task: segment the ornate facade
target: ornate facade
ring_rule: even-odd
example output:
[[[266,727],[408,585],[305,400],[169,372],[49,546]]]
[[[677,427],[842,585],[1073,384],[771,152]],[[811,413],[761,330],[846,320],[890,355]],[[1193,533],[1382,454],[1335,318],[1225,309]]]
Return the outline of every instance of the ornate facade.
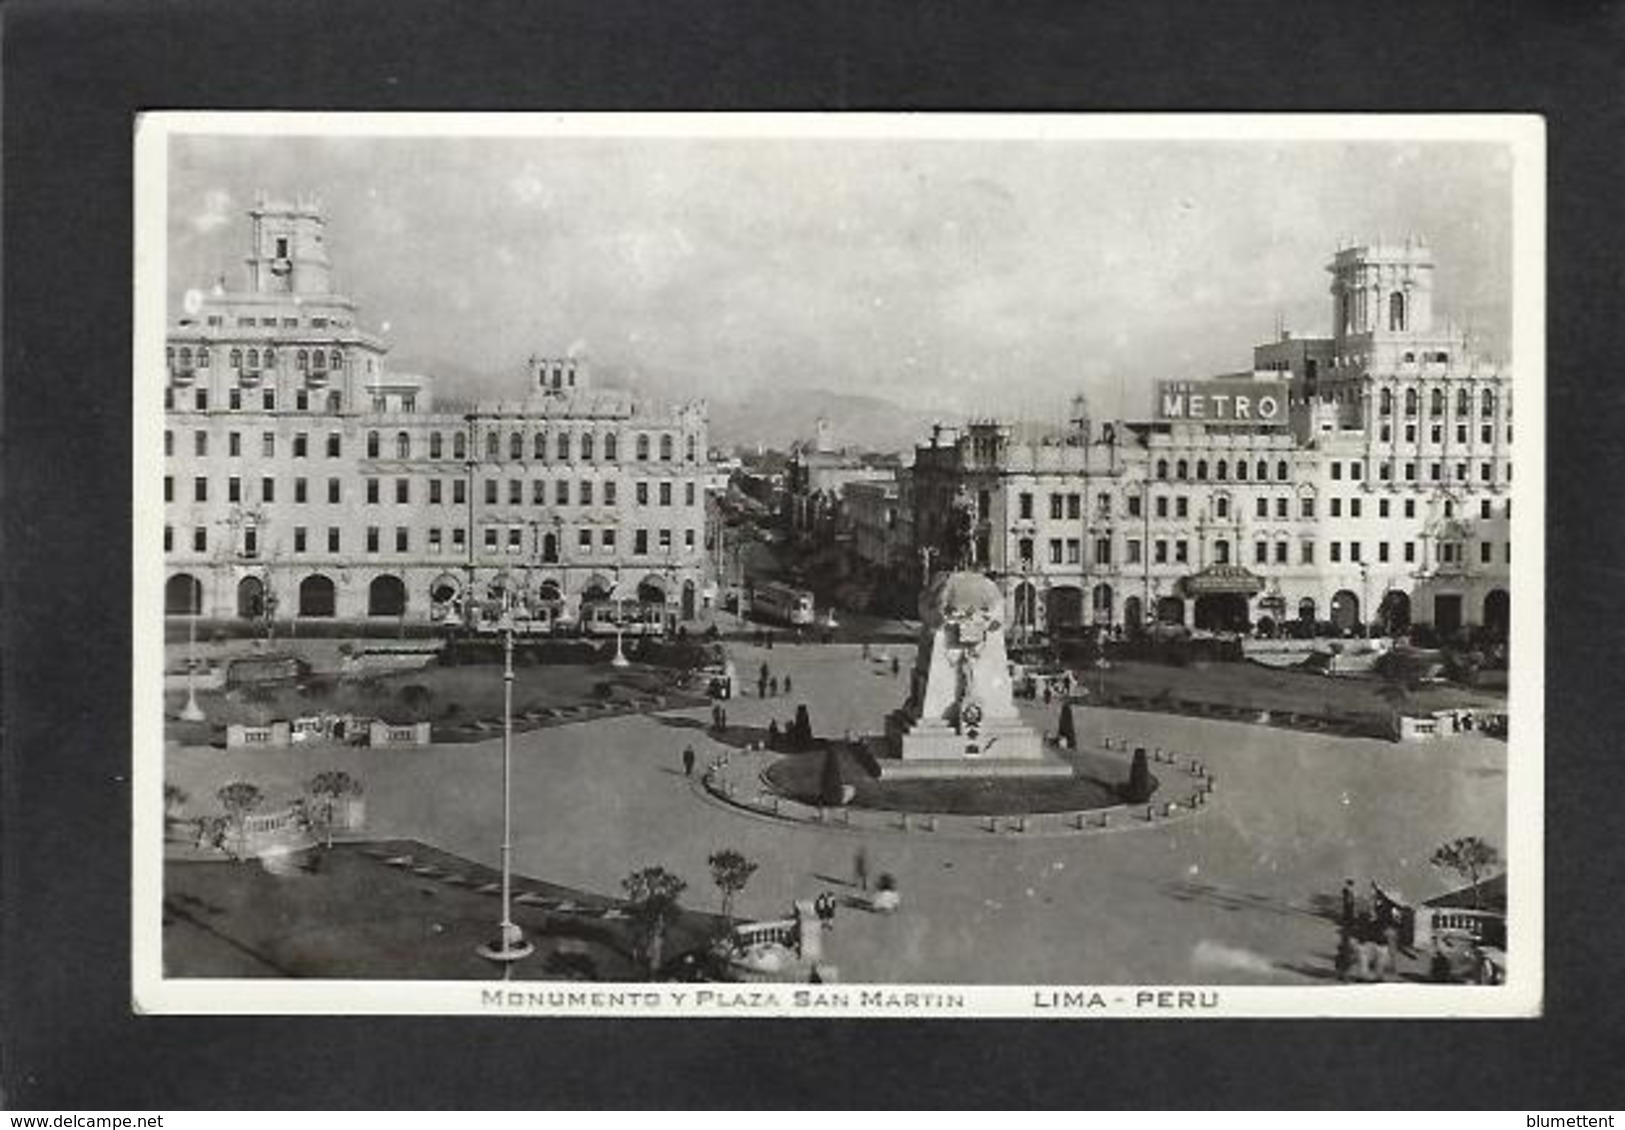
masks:
[[[355,304],[332,290],[322,213],[312,200],[283,204],[262,201],[250,213],[252,237],[245,290],[227,291],[223,282],[192,302],[168,334],[165,443],[166,611],[223,619],[439,619],[461,616],[496,583],[571,616],[585,599],[629,598],[666,606],[673,618],[691,619],[707,593],[704,494],[710,472],[705,403],[657,404],[618,390],[594,389],[586,363],[576,358],[531,358],[524,397],[454,409],[434,404],[430,379],[387,371],[384,341],[359,327]]]
[[[956,497],[973,512],[973,562],[1001,584],[1014,632],[1170,621],[1211,628],[1278,627],[1291,620],[1331,621],[1346,630],[1364,622],[1398,630],[1415,621],[1447,631],[1470,624],[1505,628],[1509,620],[1510,502],[1512,433],[1510,373],[1473,355],[1462,333],[1433,323],[1431,253],[1421,241],[1341,249],[1333,261],[1334,334],[1327,338],[1281,338],[1255,348],[1251,380],[1286,383],[1291,410],[1276,422],[1167,419],[1094,425],[1080,407],[1069,432],[1038,436],[993,420],[937,431],[916,453],[914,476],[920,546],[938,547]]]

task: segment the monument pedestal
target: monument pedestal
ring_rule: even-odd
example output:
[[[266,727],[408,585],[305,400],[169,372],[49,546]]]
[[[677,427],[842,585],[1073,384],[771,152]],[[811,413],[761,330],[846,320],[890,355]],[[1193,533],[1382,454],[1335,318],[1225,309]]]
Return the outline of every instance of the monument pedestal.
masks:
[[[887,718],[888,757],[878,761],[882,779],[1047,777],[1072,777],[1069,763],[1047,753],[1041,735],[1019,718],[1011,692],[1002,625],[1002,596],[992,582],[977,574],[956,572],[940,576],[921,598],[922,631],[907,704]]]

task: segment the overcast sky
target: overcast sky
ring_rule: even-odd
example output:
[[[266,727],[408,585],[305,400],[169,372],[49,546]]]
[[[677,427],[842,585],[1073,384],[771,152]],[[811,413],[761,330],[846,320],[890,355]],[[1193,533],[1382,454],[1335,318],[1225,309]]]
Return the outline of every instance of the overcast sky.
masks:
[[[1081,388],[1099,411],[1145,414],[1152,381],[1247,368],[1252,344],[1270,338],[1278,314],[1295,333],[1326,332],[1330,308],[1325,266],[1340,239],[1426,235],[1438,256],[1435,309],[1471,326],[1485,352],[1502,353],[1509,329],[1511,175],[1505,149],[1486,144],[869,140],[413,139],[180,136],[170,142],[170,301],[224,273],[238,287],[248,243],[245,210],[260,188],[279,198],[312,192],[324,201],[337,286],[361,303],[363,324],[384,331],[403,367],[468,369],[491,377],[462,393],[516,395],[527,354],[584,350],[605,380],[628,379],[658,390],[732,400],[785,383],[870,394],[944,413],[1052,413]]]

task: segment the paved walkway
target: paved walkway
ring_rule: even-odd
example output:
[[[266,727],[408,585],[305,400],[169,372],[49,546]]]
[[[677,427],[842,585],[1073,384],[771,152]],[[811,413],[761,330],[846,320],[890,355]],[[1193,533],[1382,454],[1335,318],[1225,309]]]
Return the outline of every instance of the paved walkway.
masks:
[[[1197,755],[1219,781],[1212,802],[1198,818],[1125,834],[1037,840],[990,835],[985,842],[789,826],[726,811],[698,795],[698,782],[683,777],[679,753],[692,742],[702,766],[715,752],[704,708],[657,716],[631,716],[519,735],[514,744],[515,870],[554,882],[617,895],[621,876],[656,863],[687,877],[689,905],[715,906],[706,857],[720,847],[736,847],[761,866],[736,905],[744,916],[773,917],[822,889],[850,893],[856,854],[864,852],[870,875],[892,872],[903,894],[902,912],[888,918],[845,910],[827,939],[845,980],[952,983],[1302,983],[1323,978],[1330,969],[1335,930],[1314,913],[1315,899],[1334,897],[1344,877],[1373,878],[1416,898],[1456,886],[1426,863],[1433,846],[1471,833],[1505,845],[1505,745],[1476,736],[1410,745],[1309,735],[1235,723],[1085,708],[1075,712],[1083,743],[1108,734]],[[275,799],[321,768],[346,768],[366,781],[369,836],[411,836],[484,864],[496,863],[500,836],[500,741],[416,750],[168,751],[168,778],[201,799],[232,778],[252,779]],[[782,726],[805,701],[819,735],[872,732],[903,696],[909,656],[902,647],[882,648],[866,663],[855,645],[751,647],[731,645],[749,696],[728,703],[730,727]],[[755,672],[763,660],[793,680],[794,693],[767,701],[755,698]],[[1053,731],[1057,708],[1025,707],[1034,723]],[[884,657],[895,651],[905,672],[893,678]]]

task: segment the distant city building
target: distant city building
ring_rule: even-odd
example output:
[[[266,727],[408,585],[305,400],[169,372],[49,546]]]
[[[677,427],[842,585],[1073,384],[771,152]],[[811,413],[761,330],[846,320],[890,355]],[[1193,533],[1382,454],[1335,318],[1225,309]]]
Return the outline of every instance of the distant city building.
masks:
[[[585,361],[575,357],[531,358],[524,398],[451,411],[434,405],[429,379],[386,371],[384,341],[359,327],[354,302],[332,291],[322,212],[313,200],[277,204],[261,199],[250,212],[252,242],[244,291],[217,286],[173,325],[168,336],[165,438],[166,612],[231,617],[457,619],[499,586],[573,616],[582,602],[618,596],[666,606],[675,617],[692,618],[707,577],[705,493],[711,478],[705,403],[660,405],[618,390],[594,389]]]
[[[1330,621],[1344,631],[1372,621],[1391,631],[1426,622],[1445,633],[1472,624],[1504,631],[1509,623],[1511,396],[1509,372],[1472,354],[1462,333],[1433,322],[1431,251],[1416,240],[1341,249],[1331,264],[1335,330],[1330,338],[1280,338],[1256,348],[1252,371],[1209,381],[1161,384],[1151,420],[1093,425],[1080,405],[1070,431],[1045,435],[993,420],[937,430],[915,455],[915,531],[920,548],[940,552],[955,504],[972,511],[972,561],[1002,586],[1017,631],[1173,622],[1214,629],[1279,628],[1289,620]]]
[[[784,503],[788,527],[793,537],[805,544],[828,545],[850,533],[842,517],[843,493],[850,484],[872,482],[895,482],[899,460],[895,456],[853,451],[837,447],[832,426],[827,419],[819,418],[815,423],[814,439],[793,449],[786,467]]]

